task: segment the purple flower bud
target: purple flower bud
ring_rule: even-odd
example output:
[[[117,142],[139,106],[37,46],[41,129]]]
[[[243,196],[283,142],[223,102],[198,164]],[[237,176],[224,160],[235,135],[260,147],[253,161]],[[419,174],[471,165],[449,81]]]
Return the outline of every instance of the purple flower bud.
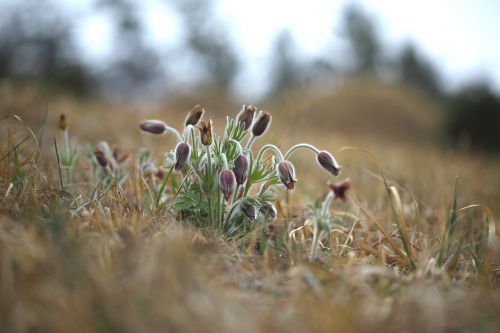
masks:
[[[201,105],[197,104],[193,108],[188,114],[185,121],[185,125],[186,127],[189,125],[196,126],[201,118],[205,110],[204,109]]]
[[[175,164],[175,170],[181,170],[188,160],[190,156],[190,152],[191,148],[190,148],[189,144],[183,142],[178,144],[175,150],[176,161]]]
[[[242,201],[240,204],[240,208],[243,213],[247,218],[251,220],[255,220],[257,216],[257,213],[256,208],[254,205],[247,201]]]
[[[317,160],[320,165],[326,170],[332,174],[332,175],[337,176],[339,175],[341,171],[341,167],[330,153],[326,151],[321,151],[317,156]]]
[[[240,153],[234,161],[234,166],[233,170],[235,175],[237,184],[240,185],[244,184],[248,176],[248,171],[249,165],[248,160],[246,156]]]
[[[335,196],[335,198],[340,198],[342,201],[346,201],[347,197],[347,192],[350,188],[350,184],[348,179],[336,184],[329,184],[330,189],[334,192]]]
[[[233,171],[229,170],[225,169],[227,170],[222,170],[219,176],[219,184],[220,188],[224,195],[225,200],[228,202],[236,187],[236,180]]]
[[[265,204],[260,208],[260,212],[264,215],[268,217],[272,220],[275,220],[277,215],[277,211],[273,204]]]
[[[287,188],[289,190],[291,190],[295,188],[295,184],[297,181],[295,174],[295,171],[293,165],[288,161],[283,161],[278,164],[277,171],[278,175],[280,179]]]
[[[165,133],[167,127],[165,123],[159,120],[145,120],[140,123],[140,129],[145,132],[147,132],[153,134],[161,134]]]
[[[252,129],[252,132],[253,136],[257,137],[263,135],[269,126],[271,119],[272,118],[270,113],[266,111],[262,112],[258,119],[256,121]]]
[[[253,121],[255,112],[258,111],[256,107],[252,105],[246,106],[244,105],[242,109],[239,113],[237,117],[237,122],[243,124],[244,129],[247,130],[249,129]]]

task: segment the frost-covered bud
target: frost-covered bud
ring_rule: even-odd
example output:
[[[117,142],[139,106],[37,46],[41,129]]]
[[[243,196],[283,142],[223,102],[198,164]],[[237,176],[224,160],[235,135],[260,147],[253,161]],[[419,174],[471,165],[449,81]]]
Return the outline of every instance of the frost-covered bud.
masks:
[[[253,136],[257,137],[261,136],[265,133],[269,126],[271,122],[272,117],[270,113],[266,111],[265,111],[263,112],[262,112],[252,128],[252,132]]]
[[[234,161],[234,167],[233,169],[235,176],[237,184],[240,185],[244,184],[248,176],[249,166],[248,160],[246,156],[240,153]]]
[[[61,131],[65,131],[66,130],[68,125],[67,126],[67,121],[66,117],[64,113],[61,113],[58,124],[58,126]]]
[[[196,126],[204,113],[204,108],[200,105],[198,104],[194,106],[194,107],[188,114],[185,121],[185,125],[186,127],[189,125]]]
[[[178,144],[175,150],[176,161],[175,162],[175,166],[174,166],[177,171],[183,168],[183,167],[187,162],[189,160],[191,149],[190,145],[186,143],[183,142]]]
[[[244,129],[247,130],[249,129],[253,121],[255,112],[258,111],[256,107],[252,105],[246,106],[244,105],[242,109],[239,113],[237,117],[237,122],[243,124]]]
[[[348,179],[336,184],[329,184],[330,189],[332,190],[335,195],[335,198],[339,198],[343,201],[346,201],[347,197],[347,192],[350,188],[350,184]]]
[[[288,161],[283,161],[278,164],[277,171],[278,175],[280,179],[287,188],[289,190],[291,190],[295,188],[295,184],[297,181],[295,174],[295,171],[293,165]]]
[[[337,176],[339,175],[341,171],[341,167],[330,153],[326,151],[321,151],[317,156],[317,160],[320,165],[326,170],[332,174],[332,175]]]
[[[159,120],[145,120],[140,123],[140,129],[145,132],[147,132],[153,134],[164,134],[167,128],[167,125],[163,122]]]
[[[236,180],[233,171],[225,169],[226,170],[222,170],[219,176],[219,185],[222,192],[226,201],[229,201],[236,187]]]
[[[240,208],[242,212],[247,218],[251,220],[255,220],[257,216],[257,211],[255,205],[251,204],[249,201],[243,200],[240,204]]]
[[[269,217],[271,220],[275,220],[277,216],[277,211],[273,204],[265,204],[260,208],[260,212],[265,216]]]
[[[211,145],[212,141],[212,120],[207,121],[209,122],[204,122],[203,120],[198,123],[198,128],[200,131],[200,135],[202,144],[206,146],[207,146]]]

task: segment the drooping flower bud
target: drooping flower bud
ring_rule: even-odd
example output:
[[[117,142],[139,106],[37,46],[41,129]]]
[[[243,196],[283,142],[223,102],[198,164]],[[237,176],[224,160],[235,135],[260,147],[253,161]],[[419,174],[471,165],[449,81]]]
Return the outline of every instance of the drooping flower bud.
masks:
[[[256,207],[248,201],[247,200],[243,200],[240,204],[240,208],[242,212],[247,218],[251,220],[255,220],[257,216],[257,214]]]
[[[263,135],[268,128],[271,122],[272,117],[270,113],[266,111],[262,112],[252,128],[252,132],[253,136],[257,137]]]
[[[189,125],[196,126],[201,118],[205,110],[204,109],[201,105],[197,104],[193,108],[188,114],[185,121],[185,125],[186,127]]]
[[[219,185],[222,192],[226,201],[229,201],[236,187],[236,180],[233,171],[225,169],[226,170],[222,170],[219,176]]]
[[[248,130],[250,127],[253,121],[255,112],[258,111],[256,107],[252,105],[246,106],[244,104],[242,109],[239,113],[237,117],[237,122],[243,124],[244,130]]]
[[[277,171],[278,175],[280,179],[287,188],[289,190],[291,190],[295,188],[295,184],[297,181],[295,174],[295,171],[293,165],[288,161],[283,161],[278,164]]]
[[[200,131],[200,135],[202,144],[206,146],[207,146],[211,145],[212,141],[212,119],[207,122],[201,120],[197,126]]]
[[[68,125],[67,126],[67,121],[66,117],[64,113],[61,113],[58,124],[58,126],[61,131],[65,131],[66,130]]]
[[[267,216],[271,220],[275,220],[277,215],[277,211],[273,204],[265,204],[260,208],[260,212],[265,216]]]
[[[348,179],[336,184],[329,184],[330,189],[334,192],[335,196],[335,198],[340,198],[342,201],[346,201],[347,197],[347,192],[350,188],[350,184]]]
[[[237,184],[240,185],[244,184],[248,176],[249,166],[248,160],[246,156],[240,153],[234,161],[234,166],[233,170],[235,175]]]
[[[191,148],[189,144],[183,142],[178,144],[175,150],[176,161],[175,162],[175,170],[177,171],[183,168],[183,167],[189,159],[191,150]]]
[[[153,134],[164,134],[167,128],[167,125],[163,122],[159,120],[145,120],[140,123],[140,129],[145,132],[147,132]]]
[[[326,151],[321,151],[317,156],[317,160],[320,165],[326,170],[332,174],[332,175],[337,176],[339,175],[341,171],[341,167],[330,153]]]

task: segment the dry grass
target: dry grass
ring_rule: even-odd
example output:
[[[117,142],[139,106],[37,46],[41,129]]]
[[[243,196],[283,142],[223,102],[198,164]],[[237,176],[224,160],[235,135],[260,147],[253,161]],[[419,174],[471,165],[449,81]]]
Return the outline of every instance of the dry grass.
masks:
[[[351,179],[352,190],[346,203],[334,202],[332,213],[341,221],[323,242],[324,247],[315,263],[306,259],[311,240],[307,225],[294,234],[296,242],[289,238],[289,232],[306,224],[305,205],[322,200],[327,191],[328,176],[310,163],[311,157],[305,153],[295,160],[299,178],[298,189],[291,193],[288,207],[283,193],[279,218],[271,228],[259,228],[246,237],[227,239],[216,238],[209,229],[195,229],[186,222],[166,214],[152,214],[147,212],[131,181],[122,188],[116,187],[77,213],[58,191],[58,178],[51,138],[59,111],[67,112],[73,142],[94,144],[103,138],[132,152],[142,145],[154,145],[156,156],[173,144],[169,140],[159,143],[138,134],[137,125],[141,117],[132,113],[123,118],[122,108],[94,104],[82,105],[60,102],[52,105],[44,126],[43,107],[7,105],[4,114],[18,108],[39,141],[43,137],[39,154],[33,136],[16,120],[3,120],[1,124],[0,201],[0,326],[2,332],[171,332],[235,332],[281,331],[285,332],[378,331],[492,332],[500,330],[500,294],[498,290],[500,269],[499,227],[494,218],[500,213],[500,162],[492,157],[463,155],[432,148],[373,139],[355,142],[355,135],[320,132],[314,126],[302,128],[294,122],[300,118],[277,116],[273,124],[272,141],[285,146],[304,139],[332,151],[344,167],[344,176]],[[65,187],[80,204],[88,201],[96,184],[89,183],[83,168],[76,185]],[[172,107],[155,114],[172,124],[184,115],[184,111],[173,114]],[[17,148],[19,163],[15,165],[12,147],[27,136],[28,140]],[[449,254],[447,262],[440,266],[440,254],[444,251]],[[341,148],[354,142],[367,150]],[[380,166],[393,189],[387,189],[382,178]],[[450,212],[455,197],[457,203],[455,220]],[[459,177],[456,197],[454,191],[455,176]],[[37,191],[48,185],[54,190]],[[405,251],[403,240],[410,244]],[[132,162],[128,171],[135,172]],[[450,222],[455,228],[449,233]]]

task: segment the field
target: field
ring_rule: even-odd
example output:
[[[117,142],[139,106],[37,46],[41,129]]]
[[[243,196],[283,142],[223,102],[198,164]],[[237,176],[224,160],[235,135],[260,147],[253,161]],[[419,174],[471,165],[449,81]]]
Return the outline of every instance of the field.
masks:
[[[323,171],[310,151],[299,152],[291,158],[298,178],[294,191],[277,184],[275,190],[276,220],[261,215],[250,229],[215,229],[207,217],[196,221],[185,211],[173,212],[176,197],[183,194],[183,172],[175,173],[157,199],[151,177],[140,163],[141,148],[150,149],[149,162],[161,166],[166,152],[175,148],[174,137],[143,134],[138,127],[143,119],[160,119],[181,130],[187,110],[199,102],[206,108],[203,120],[214,119],[214,133],[222,134],[226,116],[235,117],[243,104],[230,98],[203,96],[198,101],[184,96],[161,107],[138,109],[125,105],[58,98],[46,106],[31,91],[15,92],[2,88],[0,136],[0,332],[329,332],[373,331],[388,332],[494,332],[500,330],[500,227],[496,219],[500,212],[500,159],[467,150],[454,152],[435,144],[437,135],[435,105],[400,87],[357,82],[321,96],[309,96],[300,90],[261,108],[273,113],[270,130],[255,142],[254,152],[268,142],[284,150],[302,141],[332,153],[343,169],[338,177]],[[112,178],[100,167],[95,148],[103,139],[118,149]],[[350,187],[344,199],[341,192],[333,200],[326,217],[317,215],[324,198],[332,191],[327,183],[336,184],[348,178]],[[61,128],[67,128],[71,151],[67,155]],[[74,150],[79,152],[73,161],[63,160]],[[59,116],[65,114],[67,127],[60,125]],[[57,154],[53,138],[57,138]]]

